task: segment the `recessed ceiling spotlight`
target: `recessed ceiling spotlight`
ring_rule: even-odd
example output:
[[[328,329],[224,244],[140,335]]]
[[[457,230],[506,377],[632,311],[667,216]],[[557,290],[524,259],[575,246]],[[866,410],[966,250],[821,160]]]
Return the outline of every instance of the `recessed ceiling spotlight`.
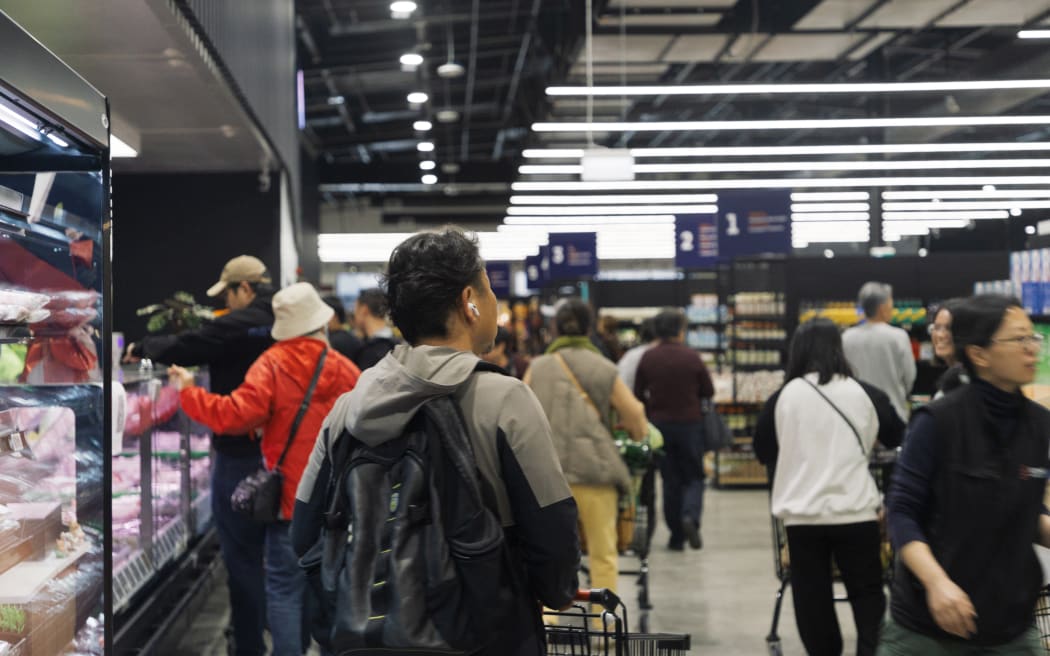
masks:
[[[451,109],[442,109],[437,112],[435,116],[438,122],[445,123],[453,123],[459,120],[460,115],[458,111]]]
[[[437,180],[437,176],[432,174],[426,174],[421,177],[421,182],[426,185],[431,185],[436,184]]]
[[[327,103],[330,105],[336,106],[345,104],[345,97],[341,95],[334,95],[327,98]]]
[[[402,65],[415,67],[421,65],[424,60],[423,56],[417,53],[406,53],[401,56],[399,61]]]
[[[433,126],[431,122],[425,120],[421,120],[413,123],[413,129],[417,131],[423,131],[423,132],[431,130]]]
[[[918,256],[921,257],[927,257],[929,252],[928,253],[928,249],[924,248],[920,248],[919,250],[918,248]]]
[[[419,168],[424,171],[430,171],[436,169],[436,163],[432,160],[424,160],[419,163]]]
[[[449,162],[442,165],[442,172],[449,175],[453,175],[459,173],[461,168],[459,164],[453,162]]]
[[[1036,232],[1036,227],[1031,225],[1025,227],[1025,233],[1029,235],[1034,235]]]
[[[823,255],[824,253],[825,258],[830,259],[834,258],[835,254],[833,250],[829,249],[825,249]]]
[[[435,146],[433,142],[424,141],[417,144],[417,150],[420,152],[434,152]]]
[[[410,18],[412,13],[418,8],[415,2],[404,0],[398,0],[390,4],[391,17],[395,19],[406,19]]]
[[[988,184],[990,185],[984,185],[982,188],[983,191],[988,192],[994,192],[997,188],[993,185]]]
[[[1022,210],[1019,208],[1014,207],[1009,210],[1010,215],[1014,217],[1020,216],[1022,214]]]
[[[427,102],[429,98],[427,94],[423,92],[413,92],[408,94],[407,101],[412,104],[422,104]]]

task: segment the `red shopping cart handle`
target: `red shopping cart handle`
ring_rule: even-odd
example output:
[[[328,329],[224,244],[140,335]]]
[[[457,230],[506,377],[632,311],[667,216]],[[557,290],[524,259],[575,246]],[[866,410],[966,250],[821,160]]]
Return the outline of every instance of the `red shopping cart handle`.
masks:
[[[588,602],[602,605],[607,610],[611,612],[615,611],[621,604],[620,598],[610,590],[602,588],[603,589],[579,589],[574,598],[577,601]]]

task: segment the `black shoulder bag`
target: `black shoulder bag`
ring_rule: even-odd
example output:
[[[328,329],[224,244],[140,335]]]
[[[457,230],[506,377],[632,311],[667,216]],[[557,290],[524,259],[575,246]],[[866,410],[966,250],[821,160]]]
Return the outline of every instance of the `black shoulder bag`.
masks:
[[[294,441],[303,417],[308,409],[326,359],[328,350],[326,347],[321,354],[314,374],[290,430],[290,434],[280,457],[273,470],[267,470],[264,466],[254,474],[242,480],[237,486],[231,496],[231,506],[236,511],[262,523],[272,523],[279,519],[283,478],[280,469]]]

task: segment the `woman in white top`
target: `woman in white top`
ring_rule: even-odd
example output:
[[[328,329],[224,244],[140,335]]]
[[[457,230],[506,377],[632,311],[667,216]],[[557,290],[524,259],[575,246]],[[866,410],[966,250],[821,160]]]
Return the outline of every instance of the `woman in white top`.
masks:
[[[849,594],[858,636],[857,656],[874,655],[886,602],[882,586],[878,516],[882,497],[868,469],[869,457],[876,440],[889,447],[898,446],[905,426],[885,393],[853,378],[845,356],[838,327],[828,319],[816,319],[800,325],[791,342],[785,385],[765,403],[756,429],[754,447],[759,460],[773,469],[772,513],[786,524],[796,622],[803,643],[810,656],[838,656],[844,648],[834,608],[832,584],[832,559],[838,567]]]

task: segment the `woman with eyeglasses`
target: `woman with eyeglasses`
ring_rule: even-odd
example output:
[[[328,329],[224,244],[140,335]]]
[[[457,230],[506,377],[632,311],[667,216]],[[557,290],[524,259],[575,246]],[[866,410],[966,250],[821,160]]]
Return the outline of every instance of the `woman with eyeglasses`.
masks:
[[[928,329],[933,347],[935,362],[945,365],[948,369],[937,379],[935,399],[939,398],[960,386],[969,382],[965,370],[958,361],[955,354],[955,347],[952,335],[952,318],[954,312],[963,299],[950,299],[939,306],[933,314],[933,322],[928,325]]]
[[[990,295],[968,298],[954,310],[952,328],[956,354],[972,381],[918,411],[912,421],[887,503],[890,535],[902,563],[894,579],[890,618],[884,627],[878,654],[885,656],[920,654],[1045,654],[1032,616],[1043,577],[1032,543],[1050,546],[1050,519],[1041,503],[1050,465],[1050,411],[1024,397],[1020,387],[1033,381],[1042,341],[1017,299]]]

